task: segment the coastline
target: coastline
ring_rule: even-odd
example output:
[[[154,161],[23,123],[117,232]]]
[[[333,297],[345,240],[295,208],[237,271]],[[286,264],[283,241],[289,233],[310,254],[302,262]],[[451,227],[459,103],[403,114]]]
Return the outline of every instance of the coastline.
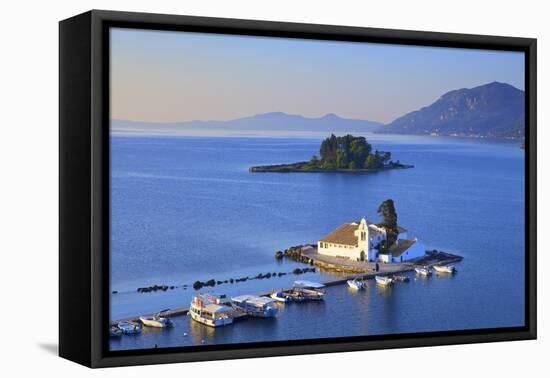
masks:
[[[256,173],[268,173],[272,172],[277,173],[353,173],[373,173],[390,170],[399,169],[407,169],[414,168],[414,165],[405,164],[401,164],[397,166],[391,166],[372,169],[367,169],[363,168],[359,169],[317,169],[319,168],[309,169],[303,168],[308,162],[301,162],[299,163],[272,165],[258,166],[253,166],[249,168],[249,172]]]

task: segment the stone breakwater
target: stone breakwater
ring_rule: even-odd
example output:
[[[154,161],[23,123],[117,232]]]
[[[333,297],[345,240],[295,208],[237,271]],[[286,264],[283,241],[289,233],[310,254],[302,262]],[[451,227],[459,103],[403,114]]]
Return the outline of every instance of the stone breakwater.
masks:
[[[180,288],[186,290],[191,287],[195,290],[199,290],[205,287],[213,287],[226,284],[234,284],[251,280],[259,280],[275,278],[290,275],[300,275],[306,273],[316,273],[316,267],[305,267],[303,268],[296,268],[288,272],[275,272],[259,273],[253,276],[245,276],[236,278],[232,278],[220,280],[212,278],[212,279],[205,281],[196,280],[193,284],[173,285],[157,284],[149,286],[136,288],[136,291],[140,293],[150,293],[162,291],[163,292]],[[119,294],[119,291],[113,289],[112,294]]]
[[[205,287],[213,287],[217,285],[238,283],[241,282],[245,282],[251,280],[260,280],[274,278],[292,274],[294,275],[298,275],[310,272],[315,274],[316,268],[307,268],[296,268],[290,272],[274,272],[260,273],[254,276],[247,276],[233,279],[233,278],[226,280],[219,280],[211,279],[205,282],[201,281],[195,281],[192,286],[195,290],[199,290]]]
[[[277,251],[275,254],[275,258],[279,260],[286,258],[290,259],[294,261],[306,264],[312,265],[314,264],[314,260],[304,254],[304,252],[311,249],[316,248],[316,246],[312,244],[306,244],[304,245],[293,246],[288,248],[283,251]]]

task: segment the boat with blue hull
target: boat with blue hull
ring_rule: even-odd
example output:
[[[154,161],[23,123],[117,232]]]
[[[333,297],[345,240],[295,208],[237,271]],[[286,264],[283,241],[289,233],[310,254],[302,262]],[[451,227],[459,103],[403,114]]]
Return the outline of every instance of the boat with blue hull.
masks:
[[[122,321],[117,324],[117,327],[125,334],[137,334],[141,333],[142,329],[142,328],[141,324],[136,322],[130,321]]]
[[[122,336],[122,330],[115,325],[111,325],[109,331],[109,336],[112,338],[116,338]]]
[[[292,301],[292,297],[283,291],[276,291],[271,294],[270,293],[270,298],[271,298],[278,302],[282,302],[284,303]]]

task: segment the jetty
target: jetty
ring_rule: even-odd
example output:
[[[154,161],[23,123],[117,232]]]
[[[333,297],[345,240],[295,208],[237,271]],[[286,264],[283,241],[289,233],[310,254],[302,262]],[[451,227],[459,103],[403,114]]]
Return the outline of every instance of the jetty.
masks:
[[[368,262],[360,262],[345,260],[326,260],[329,259],[335,259],[328,256],[317,257],[311,247],[310,252],[301,255],[313,261],[309,262],[323,269],[342,272],[347,274],[339,278],[322,282],[322,284],[328,287],[347,284],[347,282],[351,277],[364,280],[374,279],[375,276],[385,276],[389,275],[394,276],[398,274],[414,271],[416,266],[431,267],[435,265],[445,265],[462,261],[463,257],[449,253],[435,250],[430,251],[426,251],[426,255],[422,258],[411,262],[396,264],[384,264],[378,263],[378,270],[376,270],[376,263]],[[189,307],[182,307],[163,311],[161,315],[167,317],[183,316],[188,315]],[[141,315],[115,320],[109,323],[116,324],[123,321],[131,321],[138,322]],[[241,319],[248,316],[245,312],[236,314],[235,319]],[[255,295],[262,296],[267,296],[271,295],[273,291],[256,293]],[[288,288],[280,291],[287,291],[292,289]]]

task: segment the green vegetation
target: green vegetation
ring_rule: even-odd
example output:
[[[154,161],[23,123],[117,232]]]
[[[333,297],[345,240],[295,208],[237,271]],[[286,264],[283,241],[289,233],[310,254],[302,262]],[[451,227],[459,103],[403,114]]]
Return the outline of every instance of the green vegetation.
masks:
[[[381,248],[386,249],[396,241],[399,233],[397,226],[397,214],[395,208],[394,203],[392,199],[387,199],[381,203],[377,211],[383,220],[379,225],[380,226],[385,228],[386,230],[387,239],[385,245]]]
[[[365,137],[357,137],[349,134],[341,137],[337,137],[333,134],[321,143],[319,152],[319,156],[314,155],[307,161],[288,164],[284,164],[252,167],[248,170],[252,172],[317,172],[328,171],[351,172],[372,172],[385,169],[411,168],[414,166],[402,164],[398,161],[395,162],[391,160],[391,153],[377,150],[373,151],[372,147],[367,141]]]
[[[310,169],[322,169],[326,170],[343,169],[379,169],[391,163],[391,152],[372,151],[372,147],[364,137],[356,137],[349,134],[341,137],[337,137],[333,134],[321,143],[320,150],[320,159],[314,154],[306,166]]]

